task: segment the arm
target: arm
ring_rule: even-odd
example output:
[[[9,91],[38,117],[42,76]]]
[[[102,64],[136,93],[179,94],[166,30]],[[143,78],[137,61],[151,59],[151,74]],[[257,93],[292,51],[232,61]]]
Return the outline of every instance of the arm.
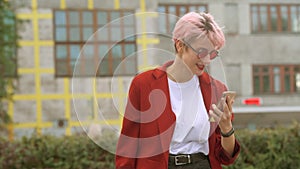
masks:
[[[212,85],[215,87],[216,94],[216,98],[215,99],[221,98],[220,102],[220,103],[217,107],[214,103],[211,108],[212,108],[209,112],[210,116],[211,116],[218,122],[213,124],[217,125],[214,134],[213,141],[214,145],[210,148],[214,149],[214,155],[217,160],[218,161],[223,164],[227,165],[232,164],[237,157],[240,151],[240,146],[238,142],[235,137],[234,133],[228,137],[225,137],[221,136],[221,132],[226,134],[227,133],[231,130],[233,126],[232,123],[233,117],[232,108],[233,100],[230,101],[221,97],[222,93],[222,92],[227,90],[226,86],[221,83],[213,83],[216,85]]]
[[[125,111],[121,133],[119,138],[117,147],[116,152],[116,160],[115,158],[116,169],[135,169],[136,164],[136,160],[138,145],[139,145],[138,141],[140,129],[140,124],[139,122],[140,118],[140,114],[138,113],[139,105],[140,94],[139,89],[134,83],[134,81],[133,81],[130,87],[129,93],[128,96],[128,100]]]
[[[214,113],[211,110],[210,113],[213,113],[214,118],[218,120],[219,124],[215,131],[215,141],[214,151],[215,157],[219,162],[223,164],[228,165],[233,163],[237,157],[240,151],[240,146],[238,142],[235,137],[234,133],[228,137],[223,137],[221,133],[221,132],[226,134],[233,128],[231,119],[232,115],[231,113],[225,111],[223,112],[214,105],[212,105]],[[216,113],[220,113],[220,117],[216,115]]]

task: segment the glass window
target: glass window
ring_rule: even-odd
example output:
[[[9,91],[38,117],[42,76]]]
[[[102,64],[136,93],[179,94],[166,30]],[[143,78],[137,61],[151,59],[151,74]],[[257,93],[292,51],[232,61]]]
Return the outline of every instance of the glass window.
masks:
[[[267,11],[267,7],[265,6],[261,6],[260,9],[260,24],[261,28],[259,28],[263,31],[267,31],[268,29],[268,22]]]
[[[96,35],[99,41],[109,41],[108,34],[109,33],[109,29],[106,27],[102,27],[104,28],[100,28],[97,32]]]
[[[291,91],[291,85],[290,80],[291,82],[290,75],[285,75],[284,78],[284,84],[285,90],[284,88],[285,92],[287,92]]]
[[[85,11],[84,13],[83,11],[83,24],[86,25],[92,25],[93,23],[93,13],[89,11]]]
[[[67,49],[66,45],[57,45],[56,48],[56,55],[57,59],[66,59],[67,57]]]
[[[79,16],[79,12],[75,12],[71,11],[73,12],[69,12],[69,24],[72,25],[79,25],[80,17]]]
[[[103,45],[99,45],[98,50],[99,48],[98,52],[99,50],[99,54],[97,54],[101,57],[99,58],[104,58],[108,53],[109,52],[109,48],[108,45],[104,44]]]
[[[130,27],[124,27],[124,36],[123,34],[124,37],[123,38],[128,40],[126,41],[132,41],[135,40],[131,38],[134,38],[135,34],[134,30]]]
[[[70,66],[65,66],[70,64],[65,60],[61,60],[58,62],[56,62],[56,69],[58,74],[56,75],[65,76],[69,74],[69,72],[68,67]]]
[[[89,59],[93,58],[95,53],[94,49],[94,45],[92,44],[86,44],[84,47],[83,51],[84,59]]]
[[[109,73],[109,61],[108,63],[107,59],[103,59],[100,64],[99,67],[99,72],[97,72],[101,75],[105,75]]]
[[[111,36],[110,34],[111,38],[111,40],[116,42],[122,40],[121,35],[120,28],[118,27],[112,27],[110,32]]]
[[[63,11],[58,11],[56,12],[55,13],[55,23],[56,25],[60,25],[65,26],[66,24],[66,13]]]
[[[112,50],[112,55],[114,59],[119,58],[123,57],[122,56],[122,50],[120,45],[117,45],[113,47]]]
[[[176,22],[179,18],[181,16],[188,12],[194,11],[195,12],[207,12],[207,5],[203,4],[183,4],[185,5],[179,4],[159,4],[157,11],[165,14],[160,14],[158,19],[159,23],[158,26],[158,30],[163,33],[171,33],[174,27]]]
[[[56,29],[55,36],[55,40],[58,41],[66,41],[67,37],[66,36],[67,32],[65,27],[57,27]]]
[[[98,25],[102,25],[100,26],[107,24],[108,22],[107,17],[107,13],[105,12],[99,12],[98,11],[97,16]]]
[[[280,91],[281,84],[280,83],[280,68],[279,67],[275,67],[273,68],[274,80],[274,91],[275,93],[279,93]]]
[[[134,12],[127,10],[122,11],[114,10],[54,10],[55,36],[55,50],[56,48],[55,57],[56,67],[55,72],[56,76],[65,76],[72,77],[76,65],[77,63],[76,74],[82,76],[94,76],[97,72],[96,76],[111,76],[119,64],[121,63],[125,56],[125,45],[132,44],[132,52],[136,51],[136,41],[135,36],[130,36],[135,34],[135,29]],[[119,75],[131,75],[136,73],[125,71],[130,69],[124,68]],[[118,20],[109,26],[106,25],[116,19],[123,18],[128,18],[126,21]],[[129,38],[124,39],[124,34],[129,34]],[[99,28],[99,32],[95,33],[95,28]],[[91,41],[88,41],[92,35],[95,35]],[[95,65],[100,63],[99,67]],[[99,70],[93,70],[97,67]],[[112,48],[109,46],[115,46]]]
[[[263,76],[263,85],[264,83],[263,88],[263,92],[268,93],[270,92],[270,80],[269,76]]]
[[[259,76],[255,76],[254,79],[254,91],[255,93],[259,93],[260,91],[260,81]]]
[[[296,91],[299,92],[300,92],[300,73],[296,73],[295,77],[296,81],[295,83]]]
[[[253,6],[251,7],[252,15],[252,31],[254,32],[258,32],[259,28],[259,20],[258,15],[259,17],[258,13],[258,9],[257,6]]]
[[[77,60],[77,59],[80,55],[80,50],[81,50],[79,45],[70,45],[70,56],[72,57],[69,57],[73,60]]]
[[[277,21],[278,17],[277,14],[277,10],[276,6],[272,6],[270,7],[271,15],[271,29],[272,31],[276,31],[278,30],[277,26],[278,28],[278,22]]]
[[[300,28],[299,25],[300,27],[299,23],[299,19],[297,13],[297,8],[296,6],[292,6],[291,9],[291,22],[292,32],[298,32]]]
[[[252,32],[300,32],[300,19],[299,21],[300,15],[300,4],[293,4],[289,5],[279,4],[261,4],[257,5],[251,5],[251,10]]]
[[[68,30],[70,30],[69,37],[70,41],[80,41],[80,28],[78,27],[72,27]]]
[[[88,39],[92,37],[90,36],[92,36],[94,32],[92,27],[84,27],[83,30],[83,40],[90,40]]]
[[[253,85],[254,93],[257,94],[263,94],[288,93],[292,93],[299,92],[300,88],[300,70],[299,72],[300,68],[298,65],[254,65],[253,68]],[[271,71],[268,70],[273,70]]]
[[[135,51],[135,46],[132,44],[129,44],[125,45],[125,57],[126,57],[133,54]]]
[[[284,31],[288,31],[288,7],[286,6],[282,6],[280,7],[281,13],[281,30]]]
[[[124,22],[123,20],[125,26],[129,26],[127,25],[131,26],[134,25],[134,15],[130,13],[126,12],[124,12],[124,19],[123,17]]]

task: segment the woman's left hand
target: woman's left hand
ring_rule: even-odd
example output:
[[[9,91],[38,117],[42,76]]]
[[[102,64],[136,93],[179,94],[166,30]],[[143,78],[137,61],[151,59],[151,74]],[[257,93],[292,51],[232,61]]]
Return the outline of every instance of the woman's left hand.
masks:
[[[213,119],[213,121],[209,120],[212,122],[218,122],[219,124],[219,126],[222,132],[225,133],[229,132],[232,128],[232,124],[231,120],[232,116],[232,104],[234,103],[234,99],[230,100],[229,97],[226,97],[226,101],[225,98],[221,98],[220,102],[219,102],[218,106],[214,104],[212,106],[212,110],[209,111],[210,117],[210,119]]]

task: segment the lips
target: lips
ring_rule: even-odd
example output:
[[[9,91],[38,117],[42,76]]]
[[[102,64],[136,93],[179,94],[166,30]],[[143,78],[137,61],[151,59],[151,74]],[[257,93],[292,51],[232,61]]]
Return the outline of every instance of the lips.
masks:
[[[200,68],[201,71],[204,70],[205,66],[201,64],[196,64],[199,70]]]

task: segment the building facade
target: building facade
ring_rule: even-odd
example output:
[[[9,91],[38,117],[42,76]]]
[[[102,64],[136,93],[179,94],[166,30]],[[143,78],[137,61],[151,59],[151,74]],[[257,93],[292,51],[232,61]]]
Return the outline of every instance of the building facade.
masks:
[[[171,34],[172,28],[178,17],[189,11],[207,12],[211,13],[224,29],[226,36],[226,45],[220,52],[220,57],[213,61],[208,71],[215,77],[227,84],[228,88],[237,92],[234,111],[236,127],[242,127],[271,126],[275,124],[287,124],[295,120],[300,120],[300,57],[296,56],[300,53],[300,0],[281,1],[277,0],[268,1],[248,0],[218,0],[210,1],[188,0],[184,1],[172,0],[56,0],[49,1],[45,0],[12,0],[16,13],[17,18],[25,21],[19,29],[20,37],[17,61],[17,69],[18,79],[13,83],[16,88],[13,98],[13,102],[7,102],[7,109],[14,123],[9,126],[9,134],[10,138],[30,135],[34,133],[43,134],[68,135],[78,132],[87,131],[91,124],[99,124],[114,129],[118,129],[122,122],[122,115],[130,82],[136,73],[152,68],[174,58],[174,52]]]

